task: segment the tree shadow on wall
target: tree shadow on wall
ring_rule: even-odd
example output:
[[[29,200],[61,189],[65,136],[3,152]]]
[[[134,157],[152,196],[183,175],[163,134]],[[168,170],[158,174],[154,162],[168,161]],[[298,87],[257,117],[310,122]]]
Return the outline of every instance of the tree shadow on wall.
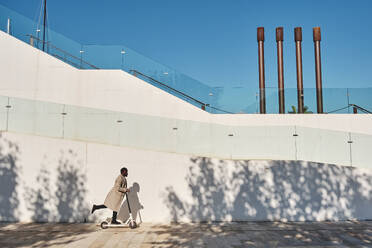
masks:
[[[29,211],[33,212],[32,219],[33,222],[49,222],[55,220],[55,213],[51,212],[54,210],[49,208],[54,202],[54,197],[51,191],[51,176],[49,171],[44,164],[40,170],[36,179],[37,183],[36,189],[29,187],[26,188],[26,193],[25,197],[28,208]]]
[[[197,222],[258,220],[263,221],[310,221],[331,220],[364,219],[371,216],[372,196],[372,173],[365,170],[359,170],[355,168],[301,161],[231,161],[197,157],[191,159],[192,164],[186,177],[186,181],[192,196],[191,200],[183,200],[171,186],[167,186],[164,199],[173,221],[191,220]],[[190,244],[188,237],[174,233],[176,240],[186,240],[184,244]],[[299,230],[299,235],[306,235],[306,231]],[[319,234],[309,239],[319,240]],[[213,235],[204,238],[210,239]]]
[[[176,193],[171,186],[166,188],[167,192],[165,202],[169,209],[174,222],[176,222],[184,217],[193,221],[208,221],[223,220],[228,212],[227,202],[225,200],[225,194],[228,189],[227,182],[228,178],[224,176],[220,176],[220,174],[226,173],[226,167],[222,159],[219,164],[214,164],[209,158],[192,158],[191,161],[194,164],[198,164],[199,166],[189,166],[189,172],[186,178],[186,182],[192,195],[192,203],[183,201],[180,198]]]
[[[85,170],[82,169],[82,162],[77,159],[77,154],[71,150],[66,151],[62,151],[57,170],[56,193],[55,193],[57,212],[58,212],[57,221],[62,222],[86,222],[90,213],[86,198],[87,191],[86,186],[87,179]]]
[[[90,214],[89,207],[86,198],[87,191],[86,184],[87,179],[86,176],[82,161],[79,160],[77,154],[71,150],[62,151],[59,159],[57,169],[52,164],[48,166],[54,169],[56,175],[54,188],[51,187],[54,182],[52,175],[47,165],[43,163],[36,179],[37,184],[32,187],[27,187],[25,197],[28,209],[33,212],[32,219],[35,222],[48,222],[52,221],[59,222],[87,222],[88,217]]]
[[[57,169],[52,165],[47,163],[43,163],[36,179],[37,184],[32,187],[27,187],[25,198],[28,209],[33,212],[32,219],[35,222],[49,222],[53,221],[64,222],[85,222],[89,213],[86,200],[86,176],[81,162],[77,158],[77,154],[71,150],[66,151],[62,151],[58,162]],[[5,230],[6,226],[0,232],[0,247],[4,247],[9,246],[6,240],[11,239],[9,242],[14,247],[28,247],[35,246],[39,247],[62,246],[86,238],[86,235],[97,230],[96,226],[80,224],[66,225],[67,224],[46,223],[42,224],[30,223],[28,224],[18,224],[16,229]],[[22,238],[18,241],[13,238],[22,233]],[[56,174],[51,172],[48,168],[48,165],[56,171]],[[54,184],[54,179],[56,179],[54,188],[50,187]]]
[[[371,214],[368,206],[372,205],[372,189],[368,187],[372,182],[372,174],[356,168],[309,162],[297,161],[269,161],[265,162],[251,161],[235,161],[213,160],[209,158],[198,158],[191,158],[193,165],[190,166],[186,181],[192,196],[192,201],[183,201],[171,187],[167,187],[165,202],[169,209],[174,221],[184,218],[194,221],[221,221],[272,220],[306,221],[360,219],[367,218]]]
[[[4,222],[11,222],[18,221],[18,214],[17,210],[19,205],[19,201],[17,192],[17,188],[19,184],[19,174],[20,170],[17,165],[18,157],[19,152],[20,154],[19,148],[17,144],[3,137],[0,132],[0,221]]]

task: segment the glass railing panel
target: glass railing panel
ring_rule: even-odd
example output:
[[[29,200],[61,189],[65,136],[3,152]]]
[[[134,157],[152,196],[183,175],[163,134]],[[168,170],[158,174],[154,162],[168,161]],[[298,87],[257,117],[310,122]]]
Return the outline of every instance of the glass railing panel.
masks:
[[[82,140],[108,144],[113,145],[119,145],[118,133],[119,125],[122,123],[119,123],[118,113],[110,111],[72,106],[65,106],[63,109],[64,116],[63,114],[63,137],[67,139]]]
[[[32,20],[21,15],[16,12],[9,9],[5,7],[0,5],[0,25],[1,29],[5,32],[7,32],[7,27],[8,19],[9,17],[11,21],[10,30],[10,34],[19,39],[23,41],[28,43],[29,41],[29,37],[25,36],[34,30],[36,30],[36,23],[32,21]]]
[[[171,80],[172,82],[167,82],[167,78],[171,79],[173,74],[173,70],[166,66],[152,60],[131,49],[124,46],[118,45],[83,45],[81,50],[84,50],[84,59],[96,65],[102,69],[121,69],[128,72],[132,70],[136,70],[144,74],[157,80],[162,81],[167,84],[171,84],[174,80]],[[169,75],[169,77],[165,76]]]
[[[269,88],[269,87],[265,89],[266,101],[266,113],[269,114],[278,114],[279,112],[279,102],[278,89],[276,88]]]
[[[350,141],[353,142],[348,145],[350,145],[351,157],[350,161],[352,166],[362,167],[372,169],[372,151],[371,153],[372,145],[372,135],[368,135],[355,133],[351,133],[350,136]]]
[[[293,106],[294,107],[297,113],[298,109],[298,103],[297,92],[298,92],[296,88],[287,88],[284,90],[285,102],[285,112],[286,114],[294,112]]]
[[[308,113],[317,113],[316,93],[316,89],[312,88],[305,88],[304,91],[304,111]]]
[[[325,113],[329,112],[334,113],[347,113],[348,109],[347,89],[329,88],[323,88],[323,112]],[[305,88],[303,93],[304,107],[307,113],[312,113],[317,114],[317,103],[316,88]],[[293,106],[296,110],[298,113],[298,92],[296,88],[285,89],[285,97],[286,113],[293,112]],[[277,105],[278,107],[278,103],[274,103]]]
[[[295,141],[293,136],[295,128],[287,126],[268,126],[264,127],[254,126],[236,126],[238,127],[231,127],[233,136],[229,137],[233,144],[233,151],[232,149],[233,158],[238,159],[276,159],[280,160],[287,159],[295,159]]]
[[[9,111],[8,104],[9,98],[4,96],[0,96],[0,130],[2,131],[7,130],[8,112]]]
[[[301,127],[296,127],[296,134],[299,136],[295,136],[296,142],[296,156],[298,160],[310,161],[328,163],[342,165],[350,165],[350,152],[348,140],[349,140],[348,134],[346,132],[342,132],[318,129]]]
[[[181,73],[177,72],[173,69],[144,56],[137,52],[129,48],[121,46],[84,45],[83,48],[84,52],[83,55],[83,59],[103,69],[121,69],[135,75],[143,80],[172,94],[182,98],[179,94],[166,87],[160,85],[159,82],[203,102],[210,100],[209,95],[212,91],[211,87],[201,83],[198,81]],[[188,101],[191,99],[183,99]]]
[[[173,70],[174,75],[174,79],[169,79],[170,81],[174,80],[174,82],[173,87],[180,91],[185,93],[199,100],[200,101],[205,102],[203,103],[209,102],[209,104],[213,105],[213,103],[210,98],[210,93],[214,94],[218,93],[212,89],[212,87],[206,85],[182,73],[177,72]]]
[[[348,91],[350,104],[355,104],[369,111],[370,112],[372,112],[372,88],[349,88]],[[349,109],[350,113],[354,113],[353,112],[352,108]],[[363,111],[359,111],[358,109],[358,113],[363,113]]]
[[[48,31],[48,41],[51,45],[61,50],[57,50],[60,54],[62,49],[62,52],[64,56],[62,60],[68,63],[72,62],[73,64],[72,65],[76,67],[74,64],[78,64],[80,69],[80,59],[85,60],[84,57],[85,54],[83,49],[82,48],[81,44],[62,35],[50,29]],[[90,69],[92,69],[88,67],[83,63],[81,68]],[[49,54],[53,51],[48,51]],[[56,51],[56,49],[52,50]]]
[[[158,81],[154,81],[153,79],[147,77],[147,76],[137,73],[136,72],[136,76],[141,79],[153,85],[158,88],[187,102],[199,108],[206,104],[205,103],[200,101],[200,100],[194,98],[190,95],[188,95],[183,92],[176,90],[173,88],[168,88],[171,87],[163,82]]]
[[[48,102],[41,102],[32,100],[28,100],[16,98],[10,98],[9,103],[8,126],[8,130],[11,131],[29,134],[42,135],[50,137],[62,137],[63,130],[62,105]]]
[[[80,44],[48,28],[46,35],[45,41],[43,43],[43,39],[42,28],[39,32],[40,29],[36,29],[30,30],[27,34],[28,39],[27,42],[28,43],[36,48],[40,49],[62,61],[69,64],[74,67],[84,69],[92,69],[92,67],[84,60],[83,56],[84,52]]]
[[[206,91],[202,91],[201,94],[204,94],[205,103],[207,104],[206,109],[207,112],[215,114],[222,113],[226,113],[225,111],[229,112],[226,110],[219,109],[218,101],[221,99],[223,92],[223,87],[211,87]]]
[[[126,71],[130,71],[127,68],[129,62],[126,58],[128,52],[124,50],[121,46],[113,46],[91,45],[86,45],[82,46],[82,56],[83,60],[88,61],[99,68],[104,69],[122,69],[126,68],[125,72]]]
[[[7,19],[10,18],[7,13],[8,13],[9,10],[3,6],[1,4],[0,7],[0,30],[4,32],[7,32]]]
[[[343,88],[324,88],[323,91],[323,112],[328,113],[336,113],[343,114],[348,113],[348,93],[347,89]],[[317,114],[317,108],[315,108],[313,112]]]
[[[206,94],[208,97],[206,102],[216,109],[211,108],[211,113],[219,114],[234,113],[239,113],[243,114],[250,113],[255,113],[259,111],[258,100],[258,94],[256,89],[243,86],[234,86],[232,87],[213,87],[209,89],[211,91]]]
[[[78,68],[86,68],[90,66],[84,65],[81,65],[81,58],[82,56],[80,44],[48,28],[45,34],[45,40],[43,43],[43,28],[42,23],[38,23],[11,10],[0,5],[0,29],[7,33],[7,28],[8,18],[11,18],[10,30],[10,34],[15,37],[29,44],[31,44],[35,47],[46,52],[71,65]],[[33,37],[31,43],[31,36]],[[42,47],[44,42],[44,48]]]

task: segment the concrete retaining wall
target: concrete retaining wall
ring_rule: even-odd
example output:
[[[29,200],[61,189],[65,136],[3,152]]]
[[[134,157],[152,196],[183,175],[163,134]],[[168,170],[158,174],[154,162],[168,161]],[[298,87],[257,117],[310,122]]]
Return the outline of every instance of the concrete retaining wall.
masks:
[[[137,220],[147,222],[200,221],[291,220],[295,221],[318,220],[372,219],[372,170],[301,161],[237,160],[223,160],[110,146],[2,132],[0,140],[0,221],[67,221],[71,222],[98,221],[112,214],[107,210],[89,215],[92,203],[102,204],[122,166],[126,166],[129,170],[128,184],[131,188],[130,200]],[[124,219],[127,213],[125,201],[120,215]]]

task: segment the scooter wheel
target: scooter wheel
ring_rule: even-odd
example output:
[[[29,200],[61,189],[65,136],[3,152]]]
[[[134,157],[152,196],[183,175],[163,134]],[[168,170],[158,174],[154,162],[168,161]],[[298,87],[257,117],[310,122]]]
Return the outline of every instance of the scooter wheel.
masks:
[[[100,226],[101,226],[102,229],[107,229],[108,227],[108,222],[104,221],[103,221]]]
[[[129,227],[132,229],[136,228],[137,226],[136,222],[134,221],[133,221],[129,223]]]

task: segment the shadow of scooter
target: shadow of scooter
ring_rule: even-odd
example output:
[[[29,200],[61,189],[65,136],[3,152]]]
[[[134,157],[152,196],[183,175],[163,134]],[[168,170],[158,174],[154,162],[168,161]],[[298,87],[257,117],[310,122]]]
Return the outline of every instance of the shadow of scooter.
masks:
[[[123,222],[124,223],[128,220],[130,216],[127,202],[129,199],[130,207],[130,208],[132,215],[133,220],[137,222],[138,225],[142,223],[142,218],[140,212],[140,210],[144,208],[142,204],[140,203],[138,193],[140,192],[140,188],[139,184],[135,182],[130,188],[130,192],[127,193],[127,197],[126,198],[122,204],[120,210],[119,210],[117,219]]]

